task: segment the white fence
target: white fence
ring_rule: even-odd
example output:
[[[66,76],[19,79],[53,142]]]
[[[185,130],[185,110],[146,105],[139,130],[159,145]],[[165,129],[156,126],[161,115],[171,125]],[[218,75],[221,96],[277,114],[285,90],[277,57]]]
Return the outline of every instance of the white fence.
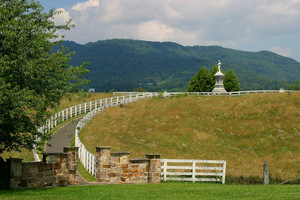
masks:
[[[151,93],[149,92],[144,93],[136,92],[116,92],[113,94],[129,94],[126,96],[121,96],[103,99],[93,101],[77,105],[66,109],[59,112],[46,121],[45,125],[37,129],[42,133],[46,133],[59,124],[60,122],[68,119],[85,113],[91,112],[83,118],[77,125],[75,142],[77,147],[80,147],[79,152],[80,159],[84,166],[91,174],[95,175],[95,166],[94,155],[87,151],[84,145],[80,141],[78,135],[81,128],[85,126],[92,117],[103,110],[105,108],[112,106],[130,102],[150,97],[156,96],[169,97],[179,95],[187,95],[212,96],[217,95],[232,96],[236,96],[245,94],[256,93],[273,93],[294,92],[298,92],[300,91],[277,90],[257,90],[253,91],[242,91],[221,93],[205,92],[165,92],[160,94],[156,92]],[[33,150],[36,161],[41,161],[36,151],[35,145]]]
[[[162,165],[162,171],[161,173],[162,177],[161,179],[165,181],[169,180],[180,181],[193,181],[191,182],[199,181],[208,182],[206,181],[215,182],[221,182],[225,185],[226,165],[226,161],[222,160],[194,160],[172,159],[161,159]]]
[[[45,123],[46,124],[42,126],[37,130],[41,133],[47,133],[61,122],[66,120],[91,111],[97,108],[102,107],[105,105],[112,105],[116,103],[116,102],[120,103],[129,102],[133,99],[139,98],[137,99],[139,99],[145,96],[152,96],[156,94],[157,93],[140,93],[138,94],[119,97],[115,97],[97,100],[85,103],[80,104],[63,110],[50,117]],[[33,156],[34,154],[35,161],[40,161],[36,148],[35,144],[33,150]],[[37,138],[37,141],[39,141],[39,138]]]
[[[79,149],[79,158],[84,167],[87,171],[94,176],[95,176],[95,156],[87,150],[84,144],[80,141],[79,134],[81,129],[86,126],[86,124],[90,122],[90,121],[93,117],[104,109],[109,107],[118,105],[135,101],[142,99],[151,97],[156,96],[159,94],[157,93],[137,93],[137,94],[118,97],[111,98],[111,100],[109,101],[104,101],[104,105],[103,103],[99,108],[93,110],[84,117],[77,125],[75,132],[75,146],[80,148]]]

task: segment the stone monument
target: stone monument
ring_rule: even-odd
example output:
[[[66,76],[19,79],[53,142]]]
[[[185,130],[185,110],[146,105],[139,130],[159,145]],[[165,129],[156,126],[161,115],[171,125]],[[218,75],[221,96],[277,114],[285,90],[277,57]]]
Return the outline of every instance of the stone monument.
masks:
[[[218,70],[216,74],[214,75],[215,77],[216,83],[215,81],[215,86],[212,92],[217,93],[219,93],[226,92],[226,91],[223,84],[223,79],[224,75],[221,71],[221,63],[219,59],[218,64]]]

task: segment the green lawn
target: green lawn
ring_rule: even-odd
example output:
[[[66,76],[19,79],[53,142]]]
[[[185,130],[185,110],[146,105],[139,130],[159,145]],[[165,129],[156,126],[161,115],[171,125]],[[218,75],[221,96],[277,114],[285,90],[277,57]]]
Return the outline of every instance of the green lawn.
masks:
[[[188,182],[181,183],[178,182],[174,183],[149,184],[121,185],[108,185],[86,186],[60,187],[35,189],[0,191],[0,200],[9,199],[53,199],[57,200],[78,199],[126,199],[174,199],[250,199],[273,199],[271,200],[280,199],[300,199],[300,185],[270,185],[266,186],[262,185],[227,185],[215,184],[193,183],[186,183]]]

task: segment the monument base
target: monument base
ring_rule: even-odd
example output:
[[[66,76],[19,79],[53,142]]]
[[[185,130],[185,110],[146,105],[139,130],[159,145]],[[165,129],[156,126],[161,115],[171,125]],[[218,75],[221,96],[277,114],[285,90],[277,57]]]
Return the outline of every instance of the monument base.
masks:
[[[224,87],[223,84],[221,85],[215,85],[215,86],[212,92],[217,93],[223,93],[227,92]]]

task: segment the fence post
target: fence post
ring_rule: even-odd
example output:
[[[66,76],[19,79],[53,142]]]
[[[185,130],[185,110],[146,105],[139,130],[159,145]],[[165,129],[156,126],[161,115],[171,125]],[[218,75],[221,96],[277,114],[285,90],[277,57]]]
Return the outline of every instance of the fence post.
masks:
[[[196,163],[193,159],[192,166],[192,182],[195,182],[195,177],[196,167]]]
[[[163,173],[164,177],[163,180],[166,181],[167,177],[167,162],[168,161],[164,160],[164,166]]]
[[[264,181],[264,185],[268,185],[269,183],[269,174],[268,165],[268,161],[266,160],[265,159],[263,167],[264,169],[263,168]]]
[[[222,177],[222,184],[225,184],[226,170],[226,161],[224,161],[223,164]]]

